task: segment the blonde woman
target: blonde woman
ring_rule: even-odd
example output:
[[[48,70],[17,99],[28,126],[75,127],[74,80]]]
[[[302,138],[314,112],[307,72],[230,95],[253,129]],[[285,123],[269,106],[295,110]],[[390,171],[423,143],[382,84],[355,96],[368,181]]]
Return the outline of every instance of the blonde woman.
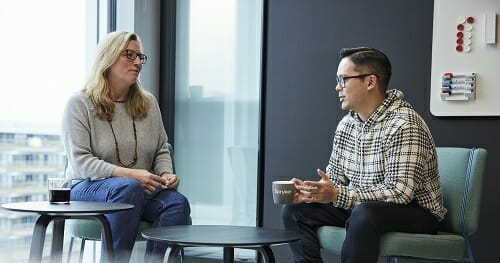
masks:
[[[63,137],[65,149],[69,162],[67,177],[72,180],[71,200],[79,200],[128,203],[134,205],[134,210],[107,215],[111,226],[116,262],[128,262],[138,230],[140,219],[152,222],[152,227],[187,224],[190,213],[189,203],[185,197],[176,190],[179,184],[179,180],[172,170],[172,159],[166,147],[167,139],[157,101],[153,96],[142,89],[138,78],[143,66],[147,61],[147,56],[143,53],[140,39],[137,34],[126,32],[114,32],[109,34],[99,43],[90,76],[83,90],[73,95],[67,103],[63,117]],[[168,246],[157,242],[148,241],[146,252],[148,261],[161,260]]]

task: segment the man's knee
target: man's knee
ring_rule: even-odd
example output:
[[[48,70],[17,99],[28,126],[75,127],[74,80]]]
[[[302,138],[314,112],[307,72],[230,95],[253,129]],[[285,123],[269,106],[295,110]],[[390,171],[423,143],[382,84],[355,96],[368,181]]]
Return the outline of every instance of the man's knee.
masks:
[[[285,221],[290,220],[294,220],[294,221],[298,218],[298,214],[300,214],[300,210],[297,205],[293,204],[287,204],[282,206],[282,220]]]
[[[348,225],[362,225],[360,226],[376,225],[378,215],[381,211],[378,207],[378,202],[365,202],[360,204],[353,208],[352,212],[348,220]]]
[[[293,208],[292,209],[291,205],[283,205],[282,210],[282,216],[283,218],[288,217],[292,214]]]

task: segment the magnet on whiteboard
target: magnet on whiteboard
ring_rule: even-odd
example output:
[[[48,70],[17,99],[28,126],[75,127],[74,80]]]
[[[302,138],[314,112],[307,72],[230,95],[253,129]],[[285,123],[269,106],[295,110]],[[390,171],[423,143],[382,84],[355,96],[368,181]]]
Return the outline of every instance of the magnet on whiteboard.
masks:
[[[465,29],[464,27],[465,31],[471,31],[473,27],[472,26],[471,24],[466,24],[464,25]]]
[[[459,16],[457,19],[457,23],[460,24],[464,24],[466,21],[466,17],[464,16]]]
[[[458,32],[459,31],[463,31],[464,29],[464,25],[462,24],[458,24],[457,27]]]
[[[463,35],[465,38],[470,39],[472,35],[471,32],[464,32]]]
[[[467,45],[463,47],[463,51],[468,53],[469,52],[471,51],[471,46],[469,45]]]
[[[470,16],[468,17],[467,17],[466,21],[468,21],[466,22],[470,24],[474,23],[474,18]]]
[[[491,12],[487,12],[484,14],[485,22],[485,44],[495,44],[496,40],[496,13],[492,11]]]
[[[463,44],[467,46],[471,45],[471,39],[464,39]]]

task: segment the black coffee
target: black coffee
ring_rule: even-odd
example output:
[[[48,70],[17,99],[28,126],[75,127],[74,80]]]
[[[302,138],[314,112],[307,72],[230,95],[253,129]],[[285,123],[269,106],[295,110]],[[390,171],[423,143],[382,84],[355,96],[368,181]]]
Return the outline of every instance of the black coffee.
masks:
[[[55,189],[49,190],[49,202],[52,203],[69,203],[70,199],[70,188],[66,188],[68,189]]]

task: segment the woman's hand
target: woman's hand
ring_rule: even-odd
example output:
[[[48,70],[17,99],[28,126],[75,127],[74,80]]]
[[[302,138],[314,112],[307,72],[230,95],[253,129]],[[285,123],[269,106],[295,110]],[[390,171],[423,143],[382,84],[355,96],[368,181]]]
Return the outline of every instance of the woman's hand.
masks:
[[[164,189],[177,189],[178,186],[180,181],[178,177],[174,174],[169,174],[165,173],[161,176],[165,181],[165,182],[163,186]]]
[[[134,178],[138,181],[139,181],[142,186],[147,194],[151,194],[159,188],[163,188],[166,183],[165,179],[157,175],[153,174],[146,170],[138,169],[134,171]]]
[[[120,167],[116,167],[111,175],[115,176],[119,176],[131,178],[136,180],[140,183],[143,188],[145,193],[150,194],[157,190],[156,189],[160,188],[164,188],[164,186],[168,183],[166,179],[157,175],[153,174],[146,170],[142,169],[133,169]]]

